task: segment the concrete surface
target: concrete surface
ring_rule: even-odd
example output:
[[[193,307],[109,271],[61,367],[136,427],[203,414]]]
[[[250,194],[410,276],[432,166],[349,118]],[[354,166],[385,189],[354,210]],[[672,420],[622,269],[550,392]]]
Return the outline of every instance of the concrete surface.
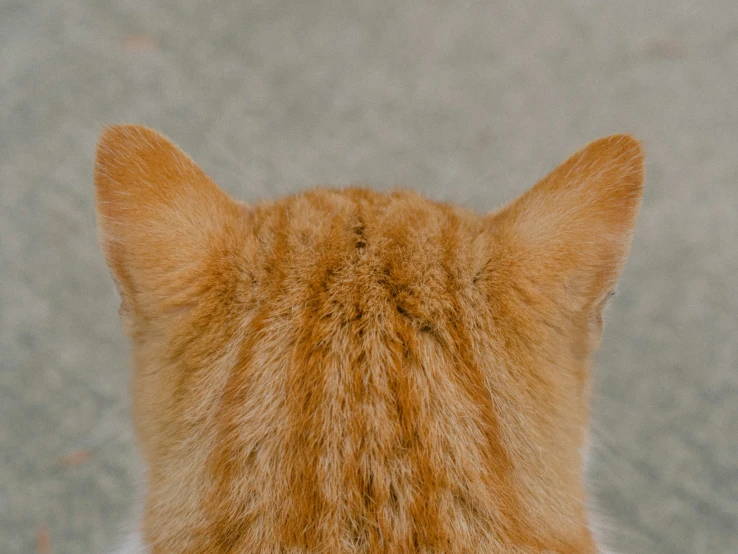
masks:
[[[601,512],[607,516],[614,550],[636,553],[738,553],[738,87],[738,3],[733,0],[516,2],[366,1],[357,2],[221,1],[217,2],[130,0],[125,2],[1,0],[0,11],[0,553],[103,553],[134,507],[137,466],[128,410],[126,344],[118,328],[114,291],[96,245],[91,168],[95,138],[105,122],[140,122],[156,127],[175,139],[226,189],[250,202],[320,184],[364,183],[383,189],[402,184],[431,196],[487,210],[514,197],[584,142],[609,133],[630,130],[645,141],[648,158],[646,201],[630,261],[610,314],[596,376],[595,414],[597,447],[593,480]]]

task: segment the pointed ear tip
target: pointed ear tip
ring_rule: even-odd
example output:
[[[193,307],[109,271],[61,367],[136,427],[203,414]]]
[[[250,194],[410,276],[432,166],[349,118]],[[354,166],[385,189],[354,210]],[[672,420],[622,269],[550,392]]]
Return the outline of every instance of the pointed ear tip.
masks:
[[[156,131],[146,126],[134,124],[113,124],[104,127],[97,142],[94,166],[94,181],[98,189],[112,180],[110,176],[117,167],[125,165],[125,161],[137,158],[144,152],[155,150],[159,150],[166,145],[173,147],[165,137]]]
[[[642,166],[644,159],[644,152],[642,143],[632,135],[628,133],[624,133],[607,136],[590,143],[587,148],[597,151],[602,155],[606,155],[623,162],[637,164]]]
[[[151,128],[142,125],[134,124],[111,124],[104,126],[98,141],[98,147],[108,145],[124,144],[133,140],[137,141],[148,136],[158,136],[159,134]]]
[[[104,127],[97,142],[95,157],[95,170],[102,169],[111,164],[124,152],[136,133],[137,126],[128,124],[115,124]]]
[[[96,162],[105,162],[123,153],[136,149],[152,149],[161,145],[162,142],[166,143],[170,142],[165,137],[155,130],[145,126],[136,124],[114,124],[105,126],[102,131],[98,140],[96,150]]]
[[[644,152],[642,143],[631,134],[624,133],[604,137],[594,141],[585,147],[586,156],[592,156],[600,159],[602,163],[607,163],[620,174],[621,184],[626,185],[637,194],[642,194],[645,167],[644,160]]]

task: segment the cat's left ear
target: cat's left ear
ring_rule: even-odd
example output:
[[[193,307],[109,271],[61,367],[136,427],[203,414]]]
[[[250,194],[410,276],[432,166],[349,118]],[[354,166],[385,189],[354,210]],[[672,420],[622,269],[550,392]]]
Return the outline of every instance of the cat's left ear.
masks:
[[[243,224],[245,206],[233,200],[212,182],[192,160],[176,146],[156,131],[138,125],[115,125],[103,131],[97,147],[94,175],[96,193],[99,239],[108,266],[122,296],[122,314],[125,318],[131,312],[147,316],[183,305],[202,287],[203,276],[222,254],[229,236],[238,236],[237,227]]]

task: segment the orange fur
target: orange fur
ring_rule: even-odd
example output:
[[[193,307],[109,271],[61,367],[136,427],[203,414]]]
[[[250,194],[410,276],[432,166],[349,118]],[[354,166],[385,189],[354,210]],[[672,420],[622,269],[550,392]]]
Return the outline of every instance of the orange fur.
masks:
[[[495,213],[483,216],[403,191],[381,194],[363,189],[317,190],[251,207],[231,200],[182,152],[156,132],[140,126],[117,126],[106,129],[99,143],[95,171],[101,245],[122,295],[122,319],[133,343],[133,387],[135,424],[149,473],[143,532],[152,553],[318,553],[335,554],[596,552],[586,514],[580,451],[586,436],[589,363],[601,335],[601,311],[626,259],[642,193],[642,153],[637,142],[626,134],[598,140],[578,152],[519,199]]]

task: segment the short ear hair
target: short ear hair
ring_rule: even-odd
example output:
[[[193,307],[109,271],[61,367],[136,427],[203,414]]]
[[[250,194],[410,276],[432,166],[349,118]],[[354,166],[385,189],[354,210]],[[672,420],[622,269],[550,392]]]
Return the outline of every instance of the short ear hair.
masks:
[[[203,263],[227,228],[241,222],[244,206],[234,201],[211,181],[189,157],[165,137],[151,129],[136,125],[116,125],[105,129],[98,142],[94,172],[99,238],[108,266],[122,296],[122,312],[177,305],[178,295],[183,295],[192,287],[194,275],[202,269]]]
[[[619,278],[629,250],[642,198],[644,171],[643,153],[640,143],[629,135],[615,135],[594,141],[578,151],[510,205],[489,216],[489,224],[498,244],[508,253],[508,262],[517,267],[524,276],[557,302],[563,309],[594,323],[596,331],[601,329],[601,310]]]

